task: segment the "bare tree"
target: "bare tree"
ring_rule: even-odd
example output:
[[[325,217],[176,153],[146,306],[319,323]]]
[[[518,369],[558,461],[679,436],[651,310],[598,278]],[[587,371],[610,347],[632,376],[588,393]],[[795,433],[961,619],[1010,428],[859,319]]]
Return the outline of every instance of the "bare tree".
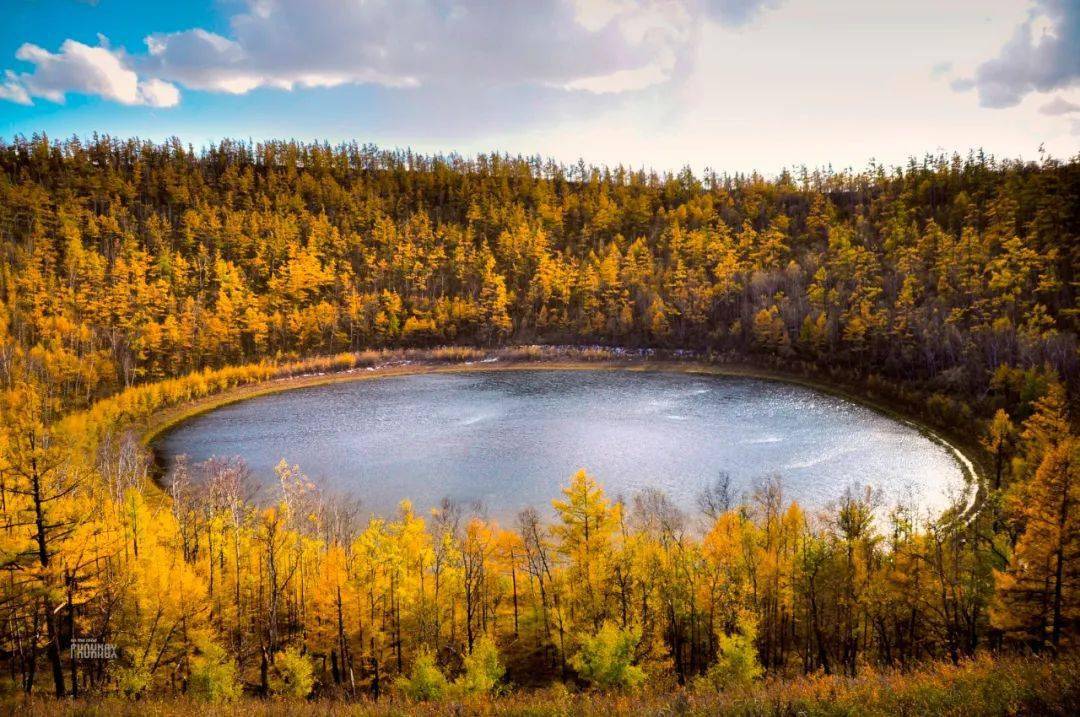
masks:
[[[711,520],[715,520],[722,514],[730,510],[735,502],[731,482],[731,475],[722,470],[716,478],[703,489],[697,497],[698,507],[703,514]]]

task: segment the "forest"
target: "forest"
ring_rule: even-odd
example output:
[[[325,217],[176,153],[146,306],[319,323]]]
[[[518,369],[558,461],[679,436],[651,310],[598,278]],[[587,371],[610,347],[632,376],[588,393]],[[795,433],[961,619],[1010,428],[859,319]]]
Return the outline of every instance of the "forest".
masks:
[[[425,156],[362,145],[224,142],[204,149],[98,136],[57,141],[36,135],[0,142],[0,702],[46,715],[57,697],[114,700],[113,714],[158,700],[177,705],[311,699],[383,709],[604,713],[677,709],[699,713],[792,714],[850,701],[870,714],[968,709],[970,714],[1072,712],[1080,707],[1080,407],[1080,157],[1023,162],[982,156],[928,156],[902,166],[840,171],[797,169],[776,176],[664,173],[504,156]],[[550,511],[526,509],[504,525],[454,502],[420,515],[404,495],[396,515],[377,517],[306,477],[318,467],[279,463],[274,495],[256,492],[246,465],[227,459],[181,466],[175,481],[163,486],[143,436],[150,417],[203,396],[280,377],[372,365],[390,354],[442,360],[545,344],[649,349],[790,372],[869,394],[959,440],[979,466],[976,500],[931,516],[851,489],[820,510],[788,500],[780,475],[739,496],[721,475],[690,512],[654,489],[617,501],[584,469],[566,480]]]

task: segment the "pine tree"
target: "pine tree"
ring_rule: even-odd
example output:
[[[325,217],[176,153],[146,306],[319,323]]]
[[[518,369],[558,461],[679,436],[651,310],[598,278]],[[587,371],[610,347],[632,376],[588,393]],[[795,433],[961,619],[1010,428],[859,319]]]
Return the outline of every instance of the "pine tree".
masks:
[[[1015,497],[1024,516],[1025,530],[1018,541],[1007,570],[996,575],[998,595],[993,614],[994,623],[1003,630],[1023,632],[1036,647],[1048,647],[1056,654],[1062,647],[1063,638],[1068,639],[1080,615],[1080,443],[1070,437],[1048,450],[1034,476]]]

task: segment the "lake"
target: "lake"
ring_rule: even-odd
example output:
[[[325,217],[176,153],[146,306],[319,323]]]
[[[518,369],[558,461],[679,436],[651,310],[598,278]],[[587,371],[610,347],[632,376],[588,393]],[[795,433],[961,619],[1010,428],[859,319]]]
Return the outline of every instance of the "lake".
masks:
[[[767,476],[780,475],[786,495],[809,507],[822,507],[841,496],[847,487],[873,486],[887,503],[904,501],[937,511],[964,486],[963,471],[954,452],[912,427],[857,404],[798,385],[749,378],[618,370],[506,370],[420,374],[352,381],[276,393],[225,406],[191,419],[162,436],[154,446],[168,471],[181,453],[192,463],[215,457],[243,457],[259,482],[274,487],[274,466],[283,458],[321,485],[362,499],[365,511],[388,516],[401,499],[409,498],[424,511],[446,497],[462,503],[482,503],[489,515],[506,520],[527,504],[550,512],[550,502],[573,473],[584,467],[602,483],[609,495],[628,498],[647,487],[663,489],[679,506],[693,511],[700,491],[725,471],[739,495]]]

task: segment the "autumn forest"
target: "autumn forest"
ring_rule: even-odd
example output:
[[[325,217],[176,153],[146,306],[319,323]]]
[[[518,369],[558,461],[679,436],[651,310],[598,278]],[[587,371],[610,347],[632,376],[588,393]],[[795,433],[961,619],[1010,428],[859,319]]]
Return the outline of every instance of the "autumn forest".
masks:
[[[603,714],[1074,713],[1080,703],[1080,158],[1015,161],[982,156],[934,156],[856,171],[793,169],[774,176],[650,172],[502,155],[430,156],[359,145],[224,142],[205,148],[94,136],[61,140],[37,136],[0,142],[0,706],[45,715],[64,705],[107,705],[110,714],[176,714],[248,704],[286,714],[306,699],[335,714]],[[431,512],[415,510],[405,494],[395,515],[382,516],[308,478],[318,467],[280,462],[273,491],[257,490],[243,461],[219,459],[185,465],[166,483],[147,439],[151,425],[201,402],[298,378],[484,360],[620,364],[629,356],[692,366],[753,368],[858,396],[947,438],[972,460],[969,498],[933,515],[851,488],[820,508],[790,500],[781,474],[740,493],[721,475],[690,509],[651,489],[623,498],[609,494],[584,465],[546,505],[498,522],[474,507],[447,501]]]

